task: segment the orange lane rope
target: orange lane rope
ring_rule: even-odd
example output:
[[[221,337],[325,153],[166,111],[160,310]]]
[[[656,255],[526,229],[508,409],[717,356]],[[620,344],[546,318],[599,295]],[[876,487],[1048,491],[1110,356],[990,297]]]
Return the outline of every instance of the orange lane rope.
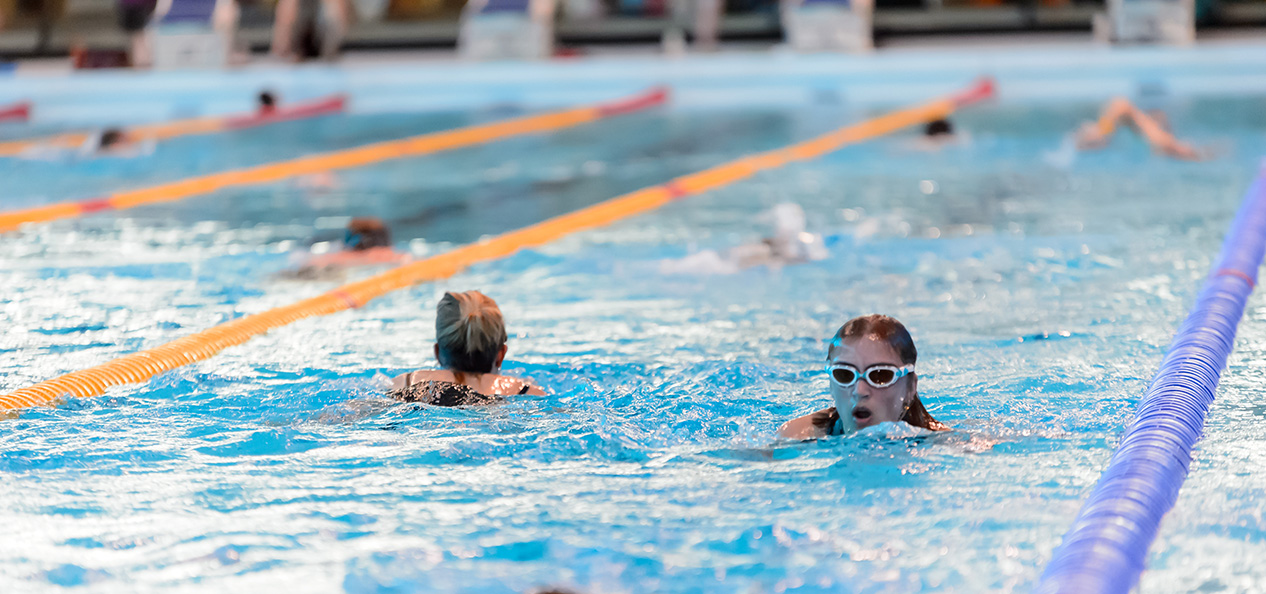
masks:
[[[188,119],[135,126],[127,129],[128,135],[140,138],[161,141],[182,136],[208,134],[257,126],[277,122],[342,112],[346,106],[346,97],[340,95],[279,108],[272,114],[245,114]],[[18,156],[28,149],[38,146],[71,149],[82,146],[91,135],[87,133],[67,133],[50,137],[0,142],[0,157]]]
[[[404,266],[291,305],[250,315],[174,341],[152,349],[130,354],[93,368],[74,372],[0,396],[0,411],[56,403],[62,396],[86,397],[99,395],[112,386],[143,382],[165,371],[210,357],[228,347],[246,342],[252,337],[304,318],[329,314],[360,306],[387,293],[425,281],[447,278],[472,265],[508,255],[524,248],[540,245],[569,234],[607,224],[651,210],[678,199],[703,193],[788,163],[815,158],[842,147],[914,125],[948,116],[961,106],[984,99],[993,93],[992,83],[986,80],[959,94],[895,112],[849,126],[796,145],[743,158],[620,196],[580,210]]]
[[[12,231],[23,224],[75,217],[105,210],[124,209],[152,203],[176,201],[229,187],[266,183],[308,174],[363,166],[387,160],[424,155],[493,141],[514,136],[557,130],[662,104],[668,99],[665,89],[654,89],[648,92],[612,102],[516,118],[474,126],[366,145],[355,148],[307,156],[285,161],[206,175],[135,190],[123,191],[99,198],[59,203],[0,214],[0,232]]]

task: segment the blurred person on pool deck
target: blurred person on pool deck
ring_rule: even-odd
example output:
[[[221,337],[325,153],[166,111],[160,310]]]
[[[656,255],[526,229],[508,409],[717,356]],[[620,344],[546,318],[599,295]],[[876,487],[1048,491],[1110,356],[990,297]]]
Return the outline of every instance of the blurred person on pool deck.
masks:
[[[506,395],[545,395],[544,391],[529,380],[499,374],[507,350],[507,336],[502,315],[495,301],[478,291],[473,290],[460,293],[447,292],[437,306],[435,356],[442,370],[416,370],[396,377],[388,394],[395,399],[441,406],[489,405],[503,402]]]
[[[851,319],[839,329],[828,348],[827,369],[834,406],[786,422],[777,432],[780,437],[805,440],[850,433],[887,422],[904,422],[910,425],[933,431],[948,430],[947,426],[931,417],[918,396],[915,368],[917,353],[913,340],[907,329],[896,319],[878,313]]]
[[[348,0],[277,0],[270,51],[275,57],[293,61],[319,57],[326,60],[331,60],[337,57],[348,28],[349,11]]]
[[[129,37],[129,58],[132,66],[141,67],[148,67],[152,61],[152,56],[149,39],[146,29],[157,7],[158,0],[118,0],[117,11],[120,27]]]
[[[1154,151],[1160,154],[1175,158],[1187,160],[1206,160],[1210,155],[1176,139],[1166,128],[1163,113],[1159,112],[1150,115],[1123,98],[1115,98],[1106,105],[1097,121],[1083,123],[1075,135],[1076,149],[1081,150],[1097,150],[1106,146],[1115,132],[1119,123],[1123,121],[1135,128],[1144,138]]]

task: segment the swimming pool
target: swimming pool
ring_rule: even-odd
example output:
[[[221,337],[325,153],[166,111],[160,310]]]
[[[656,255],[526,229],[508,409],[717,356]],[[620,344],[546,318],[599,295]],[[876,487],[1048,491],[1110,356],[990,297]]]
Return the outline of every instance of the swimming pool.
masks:
[[[972,137],[971,145],[934,154],[913,150],[911,133],[854,147],[467,271],[449,280],[388,295],[358,310],[297,322],[210,359],[101,396],[23,413],[2,428],[0,497],[12,535],[0,543],[0,578],[16,591],[88,584],[96,591],[242,590],[518,592],[552,584],[587,592],[1013,592],[1030,588],[1107,457],[1206,272],[1265,145],[1258,96],[1170,100],[1166,106],[1176,131],[1225,152],[1218,161],[1192,164],[1160,160],[1127,133],[1102,152],[1069,158],[1059,138],[1098,108],[1092,103],[983,106],[954,118]],[[635,114],[551,134],[370,167],[327,179],[285,183],[29,228],[0,238],[4,333],[0,347],[5,392],[332,288],[334,284],[273,281],[294,251],[358,213],[392,221],[401,245],[427,255],[755,151],[806,138],[871,112],[825,102],[792,108],[673,109]],[[1261,580],[1263,492],[1254,386],[1261,375],[1262,301],[1253,299],[1193,472],[1157,540],[1141,587],[1149,592],[1248,591]],[[338,147],[500,117],[495,109],[409,115],[366,114],[172,143],[146,161],[0,164],[14,201],[26,206],[323,148]],[[848,316],[889,312],[910,326],[920,347],[921,388],[932,411],[958,431],[920,439],[864,435],[800,445],[775,443],[772,431],[786,418],[825,406],[824,341]],[[435,304],[444,290],[482,289],[502,304],[511,334],[509,370],[535,377],[554,392],[487,411],[423,409],[382,400],[380,378],[427,364]],[[833,252],[824,262],[728,275],[663,274],[661,262],[760,238],[762,211],[785,201],[800,203]]]

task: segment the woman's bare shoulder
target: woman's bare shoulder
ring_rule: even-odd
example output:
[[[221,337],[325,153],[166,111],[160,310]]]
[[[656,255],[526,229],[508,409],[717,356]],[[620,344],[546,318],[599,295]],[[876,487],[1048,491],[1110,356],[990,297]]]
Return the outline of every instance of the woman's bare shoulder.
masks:
[[[397,390],[405,388],[408,385],[426,381],[453,381],[454,377],[452,373],[446,370],[415,370],[395,377],[392,381],[392,390]]]
[[[529,379],[502,375],[497,377],[494,383],[494,390],[496,394],[503,395],[518,395],[522,394],[540,396],[546,395],[544,389]]]

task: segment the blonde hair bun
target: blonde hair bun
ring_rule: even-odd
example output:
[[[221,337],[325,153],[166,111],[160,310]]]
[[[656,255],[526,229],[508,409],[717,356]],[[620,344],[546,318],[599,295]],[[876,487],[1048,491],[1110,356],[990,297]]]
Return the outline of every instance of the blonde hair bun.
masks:
[[[485,373],[492,371],[501,348],[508,340],[501,311],[494,300],[480,292],[473,290],[459,293],[447,292],[437,305],[436,339],[440,352],[441,364],[459,371]]]

